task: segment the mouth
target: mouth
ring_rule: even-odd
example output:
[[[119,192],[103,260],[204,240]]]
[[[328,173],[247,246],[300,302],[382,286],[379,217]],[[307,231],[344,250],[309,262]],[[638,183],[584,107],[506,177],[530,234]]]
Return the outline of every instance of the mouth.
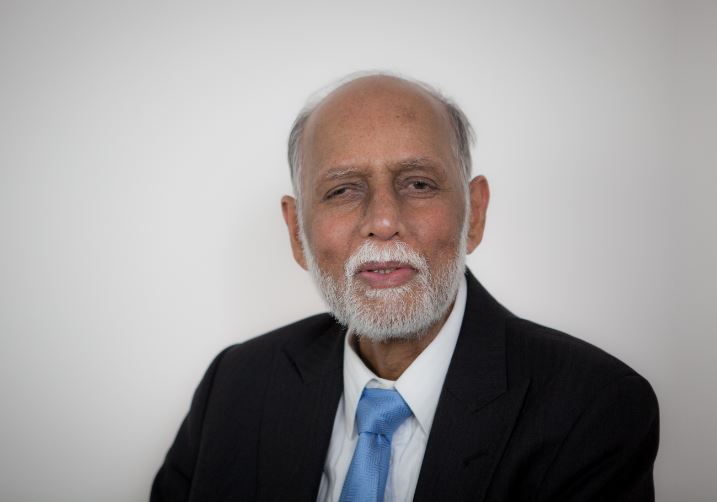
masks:
[[[418,272],[415,268],[407,264],[399,262],[392,261],[390,262],[368,262],[361,265],[358,270],[356,275],[369,286],[376,289],[398,287],[410,281]]]

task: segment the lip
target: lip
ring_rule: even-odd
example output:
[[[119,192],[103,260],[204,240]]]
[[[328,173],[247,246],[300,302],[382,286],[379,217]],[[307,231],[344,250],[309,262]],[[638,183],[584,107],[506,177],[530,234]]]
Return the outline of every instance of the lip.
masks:
[[[398,262],[369,262],[362,265],[357,273],[358,277],[362,280],[369,286],[376,289],[398,287],[408,282],[417,274],[417,270],[407,264]]]

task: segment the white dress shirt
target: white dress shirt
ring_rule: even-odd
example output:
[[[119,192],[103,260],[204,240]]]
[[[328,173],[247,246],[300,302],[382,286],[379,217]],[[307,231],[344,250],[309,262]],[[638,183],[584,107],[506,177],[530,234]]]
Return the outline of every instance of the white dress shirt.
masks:
[[[467,285],[463,277],[452,310],[444,325],[434,339],[419,355],[395,382],[378,377],[364,364],[350,343],[352,332],[348,330],[345,341],[343,364],[344,391],[338,406],[317,500],[321,502],[338,502],[358,438],[355,422],[356,409],[364,387],[396,389],[414,414],[401,424],[393,435],[389,470],[384,497],[385,502],[399,502],[412,500],[432,423],[449,364],[453,354],[464,316]]]

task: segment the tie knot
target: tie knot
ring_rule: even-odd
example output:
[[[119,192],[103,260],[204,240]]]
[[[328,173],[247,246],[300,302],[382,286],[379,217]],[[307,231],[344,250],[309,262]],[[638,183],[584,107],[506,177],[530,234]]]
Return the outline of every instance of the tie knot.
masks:
[[[359,434],[366,432],[383,435],[390,441],[394,432],[404,420],[412,415],[410,408],[396,390],[373,388],[365,388],[358,403],[356,417],[357,428]]]

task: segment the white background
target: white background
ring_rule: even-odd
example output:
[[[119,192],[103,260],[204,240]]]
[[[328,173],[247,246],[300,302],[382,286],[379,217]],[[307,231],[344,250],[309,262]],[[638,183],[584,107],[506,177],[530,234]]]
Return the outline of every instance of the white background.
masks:
[[[437,85],[463,107],[478,131],[475,172],[487,174],[493,194],[485,240],[468,263],[492,294],[517,314],[579,336],[618,356],[651,381],[661,402],[662,438],[655,474],[659,501],[714,501],[717,453],[715,266],[716,68],[715,3],[650,1],[453,2],[449,1],[275,2],[54,2],[1,0],[0,11],[0,498],[4,501],[141,501],[147,498],[151,480],[173,438],[204,369],[218,350],[324,308],[305,273],[293,262],[280,213],[279,197],[290,190],[284,143],[294,116],[312,91],[349,72],[368,69],[396,70]]]

